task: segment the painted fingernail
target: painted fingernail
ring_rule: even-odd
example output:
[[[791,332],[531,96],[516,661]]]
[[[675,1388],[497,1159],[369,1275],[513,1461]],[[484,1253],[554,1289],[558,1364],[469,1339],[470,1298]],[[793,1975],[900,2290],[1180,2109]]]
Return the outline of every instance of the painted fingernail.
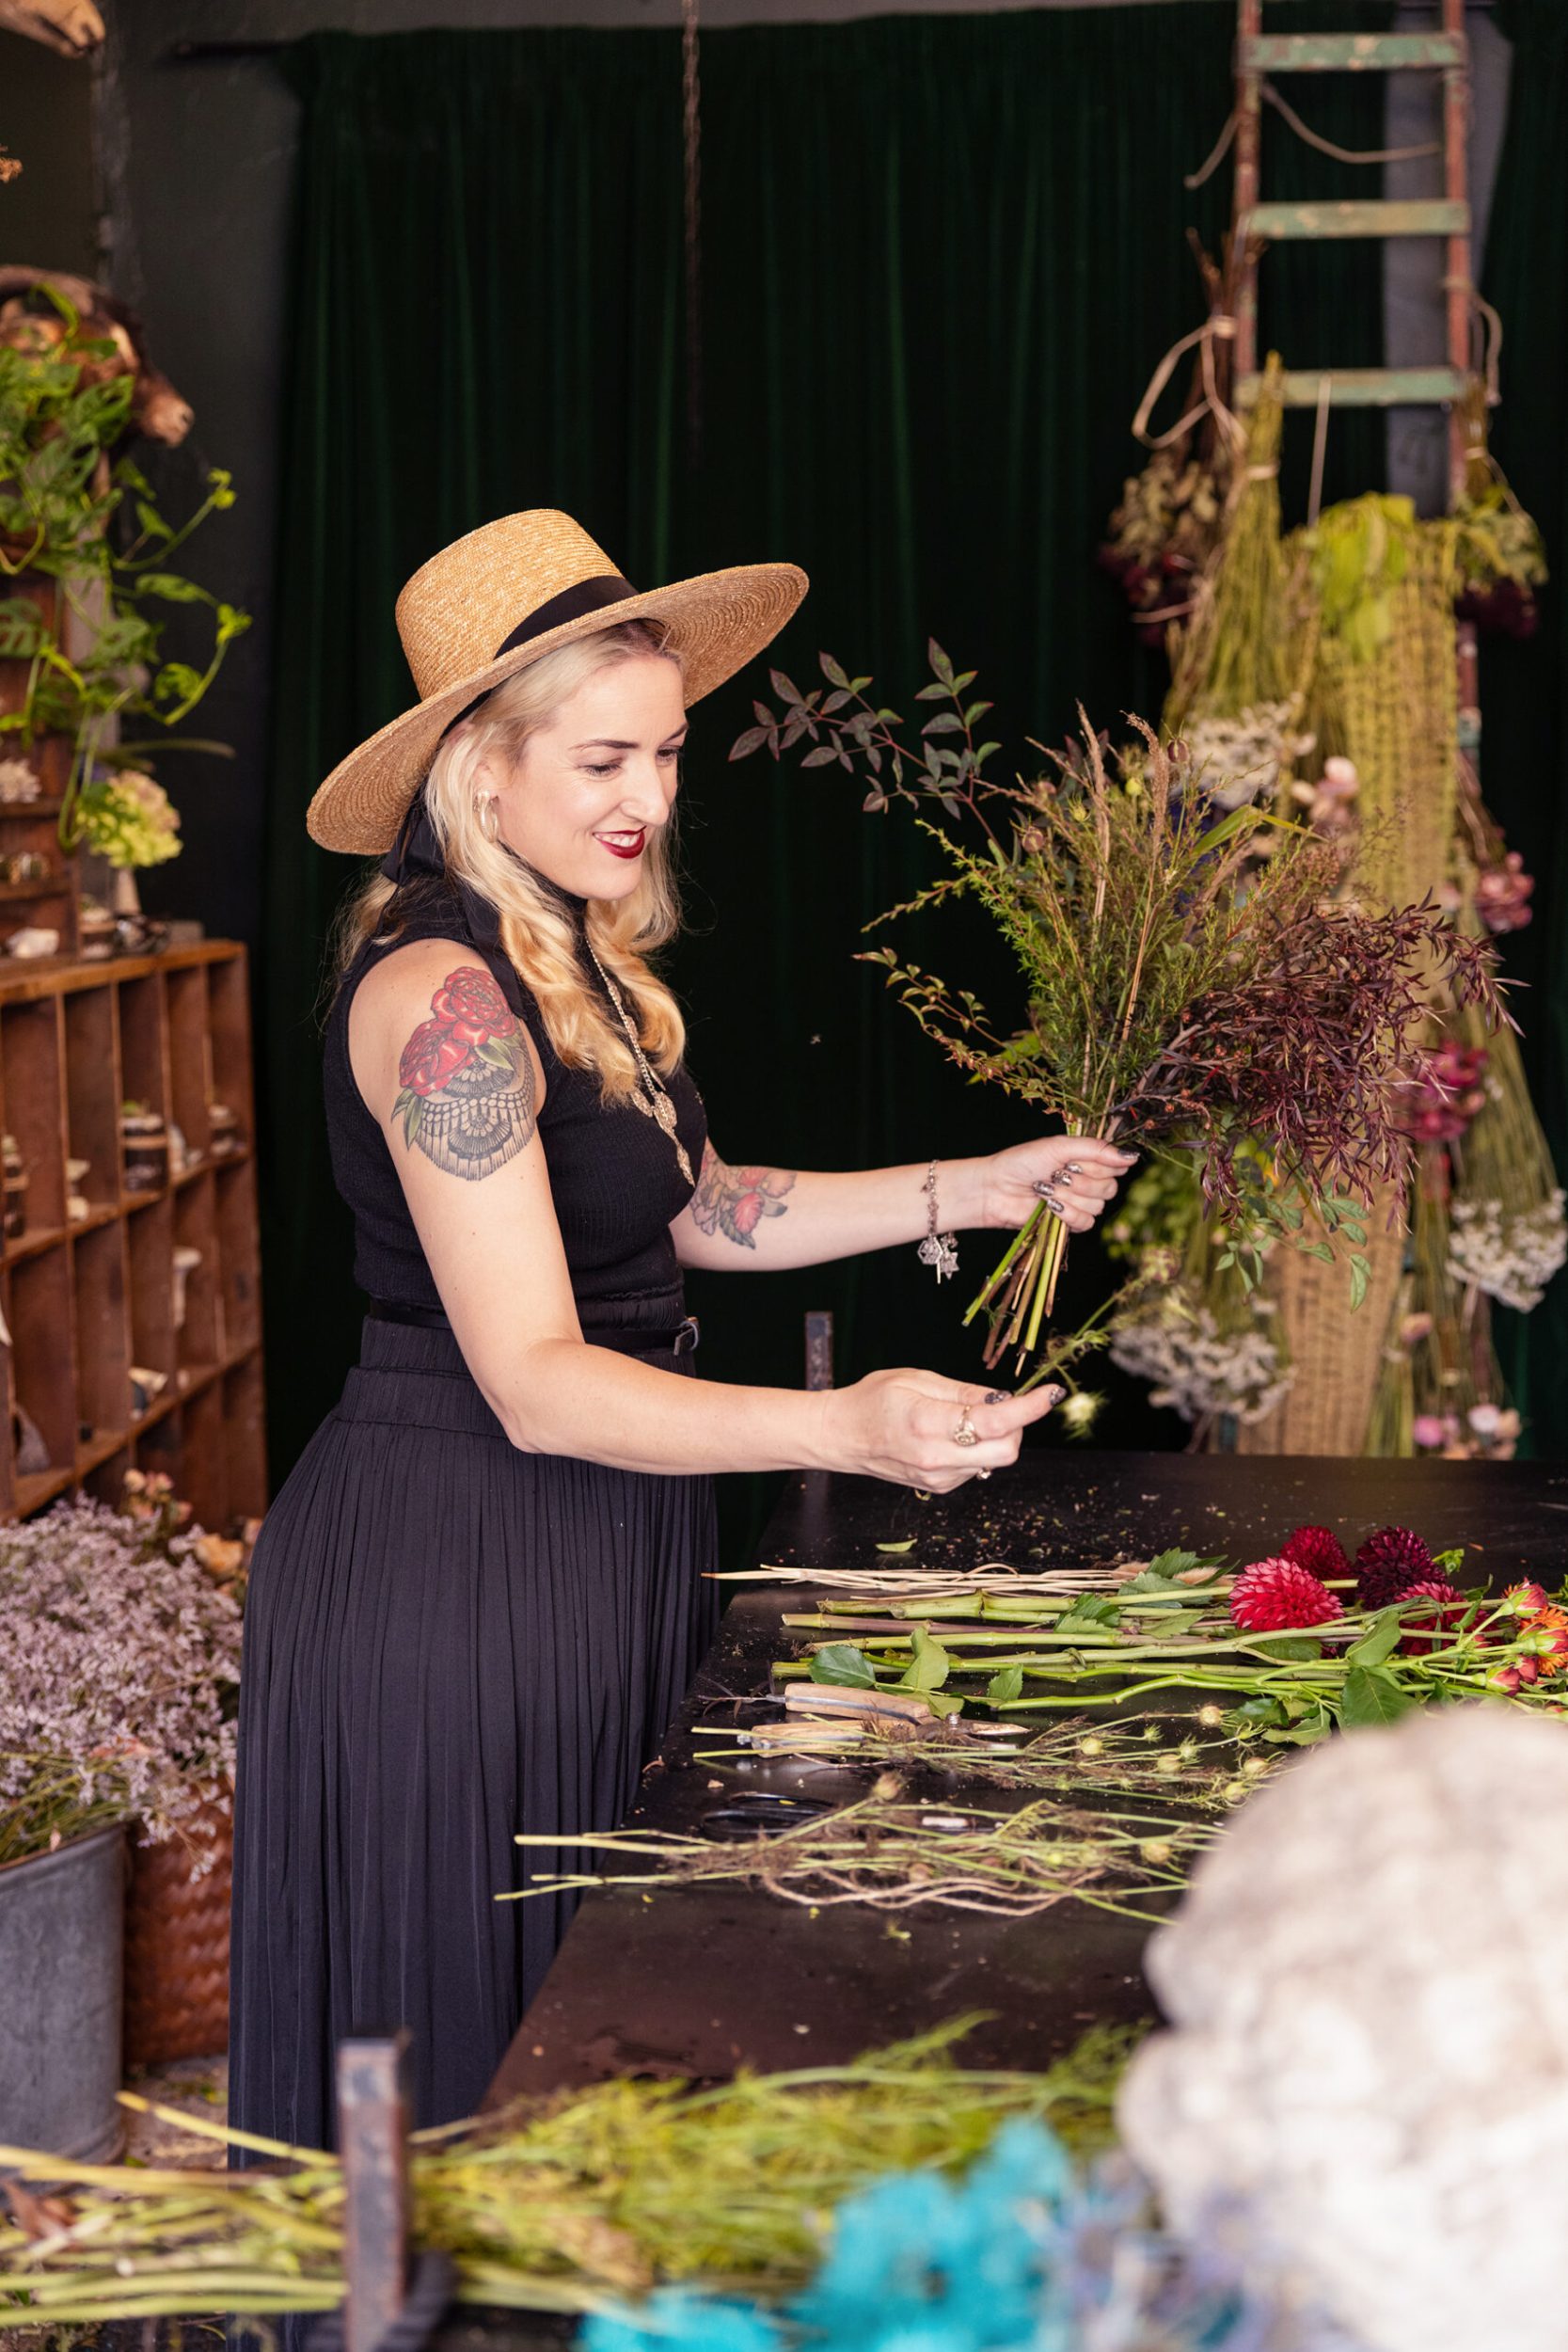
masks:
[[[989,1405],[996,1405],[1008,1401],[1007,1392],[994,1390],[986,1393],[984,1402]]]
[[[1057,1184],[1069,1189],[1072,1184],[1074,1172],[1070,1168],[1061,1171],[1053,1181]]]
[[[1065,1388],[1053,1384],[1046,1389],[1044,1393],[1048,1406],[1053,1407],[1063,1400],[1066,1394]]]

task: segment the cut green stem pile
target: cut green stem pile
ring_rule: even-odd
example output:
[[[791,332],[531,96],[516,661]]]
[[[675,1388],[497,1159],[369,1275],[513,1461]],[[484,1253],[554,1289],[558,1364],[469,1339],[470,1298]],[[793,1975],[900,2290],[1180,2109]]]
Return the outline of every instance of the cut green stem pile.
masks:
[[[1250,1632],[1233,1624],[1224,1600],[1229,1587],[1212,1565],[1178,1553],[1164,1556],[1114,1592],[1062,1596],[975,1586],[969,1593],[895,1598],[885,1590],[827,1595],[816,1611],[785,1614],[784,1626],[807,1636],[804,1655],[776,1663],[775,1683],[810,1682],[868,1692],[921,1693],[935,1715],[953,1715],[977,1700],[1016,1715],[1097,1707],[1117,1709],[1208,1693],[1226,1702],[1223,1725],[1233,1734],[1301,1745],[1337,1729],[1389,1723],[1414,1706],[1470,1698],[1561,1711],[1564,1693],[1545,1677],[1506,1699],[1494,1681],[1523,1629],[1509,1605],[1477,1594],[1459,1618],[1433,1619],[1432,1601],[1415,1597],[1374,1612],[1352,1608],[1331,1622],[1287,1632]]]
[[[1132,2037],[1101,2027],[1046,2073],[967,2073],[952,2063],[953,2045],[973,2021],[958,2021],[924,2039],[873,2054],[848,2067],[747,2078],[704,2092],[680,2083],[609,2082],[533,2108],[416,2136],[411,2160],[415,2245],[452,2254],[462,2299],[545,2311],[589,2312],[666,2280],[776,2296],[803,2284],[819,2264],[834,2206],[884,2173],[932,2165],[959,2174],[1012,2117],[1040,2117],[1072,2144],[1102,2146],[1110,2136],[1110,2103]],[[231,2140],[286,2169],[247,2173],[146,2170],[78,2165],[33,2152],[0,2147],[0,2162],[29,2185],[0,2229],[0,2326],[148,2318],[182,2312],[324,2311],[343,2296],[341,2171],[336,2158],[198,2125],[217,2141]]]

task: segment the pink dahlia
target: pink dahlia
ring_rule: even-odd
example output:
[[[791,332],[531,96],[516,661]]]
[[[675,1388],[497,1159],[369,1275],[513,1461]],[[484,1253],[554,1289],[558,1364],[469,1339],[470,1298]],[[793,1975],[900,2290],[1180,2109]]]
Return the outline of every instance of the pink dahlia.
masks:
[[[1433,1577],[1411,1584],[1398,1597],[1403,1603],[1419,1599],[1430,1605],[1410,1613],[1400,1646],[1402,1654],[1418,1655],[1449,1646],[1470,1605],[1470,1598],[1443,1577]]]
[[[1338,1536],[1325,1527],[1307,1525],[1297,1528],[1281,1548],[1280,1557],[1292,1562],[1322,1581],[1349,1577],[1352,1571],[1350,1561]]]
[[[1314,1574],[1288,1557],[1275,1557],[1252,1564],[1238,1576],[1230,1592],[1230,1613],[1235,1625],[1253,1631],[1273,1631],[1304,1629],[1330,1622],[1343,1614],[1341,1603]]]
[[[1437,1574],[1431,1550],[1421,1539],[1406,1529],[1391,1527],[1378,1531],[1360,1546],[1354,1563],[1360,1606],[1378,1610],[1403,1597],[1412,1586]]]

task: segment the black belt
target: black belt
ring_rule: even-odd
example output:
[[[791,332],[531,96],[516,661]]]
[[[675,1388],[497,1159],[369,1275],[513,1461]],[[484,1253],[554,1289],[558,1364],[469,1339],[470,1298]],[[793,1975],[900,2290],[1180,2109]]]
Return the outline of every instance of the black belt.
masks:
[[[633,1355],[653,1352],[672,1352],[679,1357],[695,1351],[700,1340],[698,1318],[689,1315],[675,1327],[641,1328],[620,1327],[586,1330],[583,1335],[586,1343]],[[370,1319],[422,1328],[451,1331],[450,1319],[442,1308],[372,1300],[366,1311]]]

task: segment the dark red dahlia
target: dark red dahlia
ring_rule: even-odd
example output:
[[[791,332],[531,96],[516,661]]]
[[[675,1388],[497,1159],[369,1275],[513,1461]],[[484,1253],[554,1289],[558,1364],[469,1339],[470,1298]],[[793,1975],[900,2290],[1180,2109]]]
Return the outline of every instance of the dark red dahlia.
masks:
[[[1290,1558],[1276,1557],[1255,1563],[1242,1571],[1232,1586],[1229,1603],[1233,1623],[1246,1629],[1264,1632],[1305,1629],[1330,1622],[1343,1614],[1341,1603],[1317,1577]]]
[[[1449,1646],[1470,1605],[1470,1598],[1443,1577],[1434,1576],[1409,1585],[1398,1597],[1402,1602],[1423,1601],[1426,1605],[1410,1611],[1400,1647],[1402,1654],[1418,1655]]]
[[[1350,1561],[1338,1536],[1325,1527],[1307,1525],[1297,1528],[1281,1548],[1280,1556],[1296,1564],[1322,1581],[1348,1578],[1352,1572]]]
[[[1363,1608],[1380,1609],[1402,1597],[1415,1584],[1437,1574],[1431,1549],[1409,1530],[1391,1526],[1379,1531],[1363,1542],[1354,1559],[1358,1601]]]

